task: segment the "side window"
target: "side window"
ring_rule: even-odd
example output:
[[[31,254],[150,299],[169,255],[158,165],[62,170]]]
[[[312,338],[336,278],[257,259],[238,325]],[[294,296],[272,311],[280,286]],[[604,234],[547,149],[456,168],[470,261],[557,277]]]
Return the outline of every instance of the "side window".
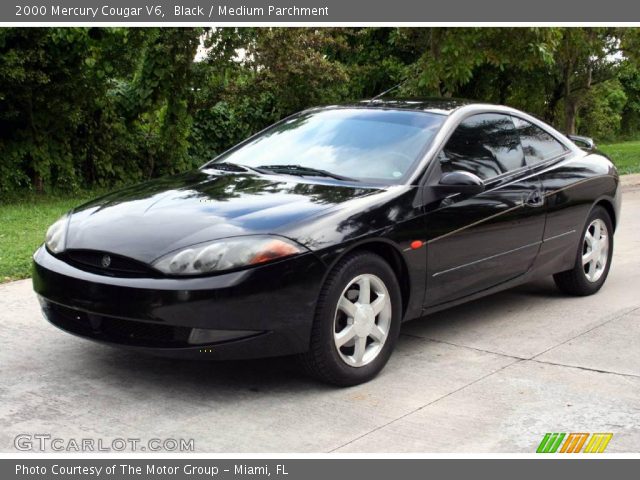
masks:
[[[459,170],[470,172],[485,180],[522,167],[526,165],[521,144],[513,122],[510,116],[499,114],[479,114],[468,118],[459,125],[447,143],[440,155],[441,168],[443,172],[447,172]]]
[[[532,165],[555,157],[561,154],[567,150],[565,146],[541,128],[529,122],[513,116],[513,120],[520,137],[524,152],[527,164]]]

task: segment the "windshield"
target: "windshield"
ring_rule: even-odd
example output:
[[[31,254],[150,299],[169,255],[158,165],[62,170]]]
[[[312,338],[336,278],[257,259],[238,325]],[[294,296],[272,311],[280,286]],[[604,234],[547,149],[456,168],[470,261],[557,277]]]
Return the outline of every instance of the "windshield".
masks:
[[[279,173],[286,173],[288,168],[292,173],[305,174],[304,169],[290,169],[293,166],[323,171],[340,177],[388,183],[398,183],[411,171],[412,165],[421,157],[446,117],[440,115],[416,112],[351,108],[327,110],[303,113],[278,123],[247,143],[224,154],[216,159],[214,163],[225,162],[255,168],[265,168],[275,170]]]

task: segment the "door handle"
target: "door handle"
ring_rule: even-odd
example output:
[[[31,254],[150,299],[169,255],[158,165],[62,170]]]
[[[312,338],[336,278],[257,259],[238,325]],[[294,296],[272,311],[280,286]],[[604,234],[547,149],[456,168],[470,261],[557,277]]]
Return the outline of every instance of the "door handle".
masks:
[[[540,207],[544,205],[544,196],[541,191],[542,190],[536,189],[530,194],[525,202],[526,205],[532,207]]]

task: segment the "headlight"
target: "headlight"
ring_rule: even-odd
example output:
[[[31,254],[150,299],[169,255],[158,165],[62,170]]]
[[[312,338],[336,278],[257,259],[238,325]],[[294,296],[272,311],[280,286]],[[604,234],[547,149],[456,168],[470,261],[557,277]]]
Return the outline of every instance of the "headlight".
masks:
[[[256,236],[234,237],[215,241],[183,249],[160,258],[152,264],[155,268],[167,274],[176,275],[195,275],[238,268],[262,263],[306,252],[305,248],[285,238],[270,236],[254,235]]]
[[[68,215],[65,215],[52,224],[46,232],[45,243],[48,249],[55,253],[59,253],[65,250],[66,230],[67,232]]]

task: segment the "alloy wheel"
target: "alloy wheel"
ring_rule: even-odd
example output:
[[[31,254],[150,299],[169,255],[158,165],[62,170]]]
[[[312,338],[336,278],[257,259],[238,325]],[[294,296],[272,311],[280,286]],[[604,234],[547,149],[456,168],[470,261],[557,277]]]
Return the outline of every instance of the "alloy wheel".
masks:
[[[583,269],[586,279],[590,282],[597,282],[603,274],[607,266],[609,251],[609,240],[607,227],[603,220],[596,218],[590,224],[585,233],[582,251],[582,259]]]
[[[374,274],[361,274],[351,280],[341,294],[335,312],[333,333],[335,346],[343,362],[352,367],[362,367],[372,362],[380,353],[389,334],[392,315],[392,309],[389,291],[382,280]]]

